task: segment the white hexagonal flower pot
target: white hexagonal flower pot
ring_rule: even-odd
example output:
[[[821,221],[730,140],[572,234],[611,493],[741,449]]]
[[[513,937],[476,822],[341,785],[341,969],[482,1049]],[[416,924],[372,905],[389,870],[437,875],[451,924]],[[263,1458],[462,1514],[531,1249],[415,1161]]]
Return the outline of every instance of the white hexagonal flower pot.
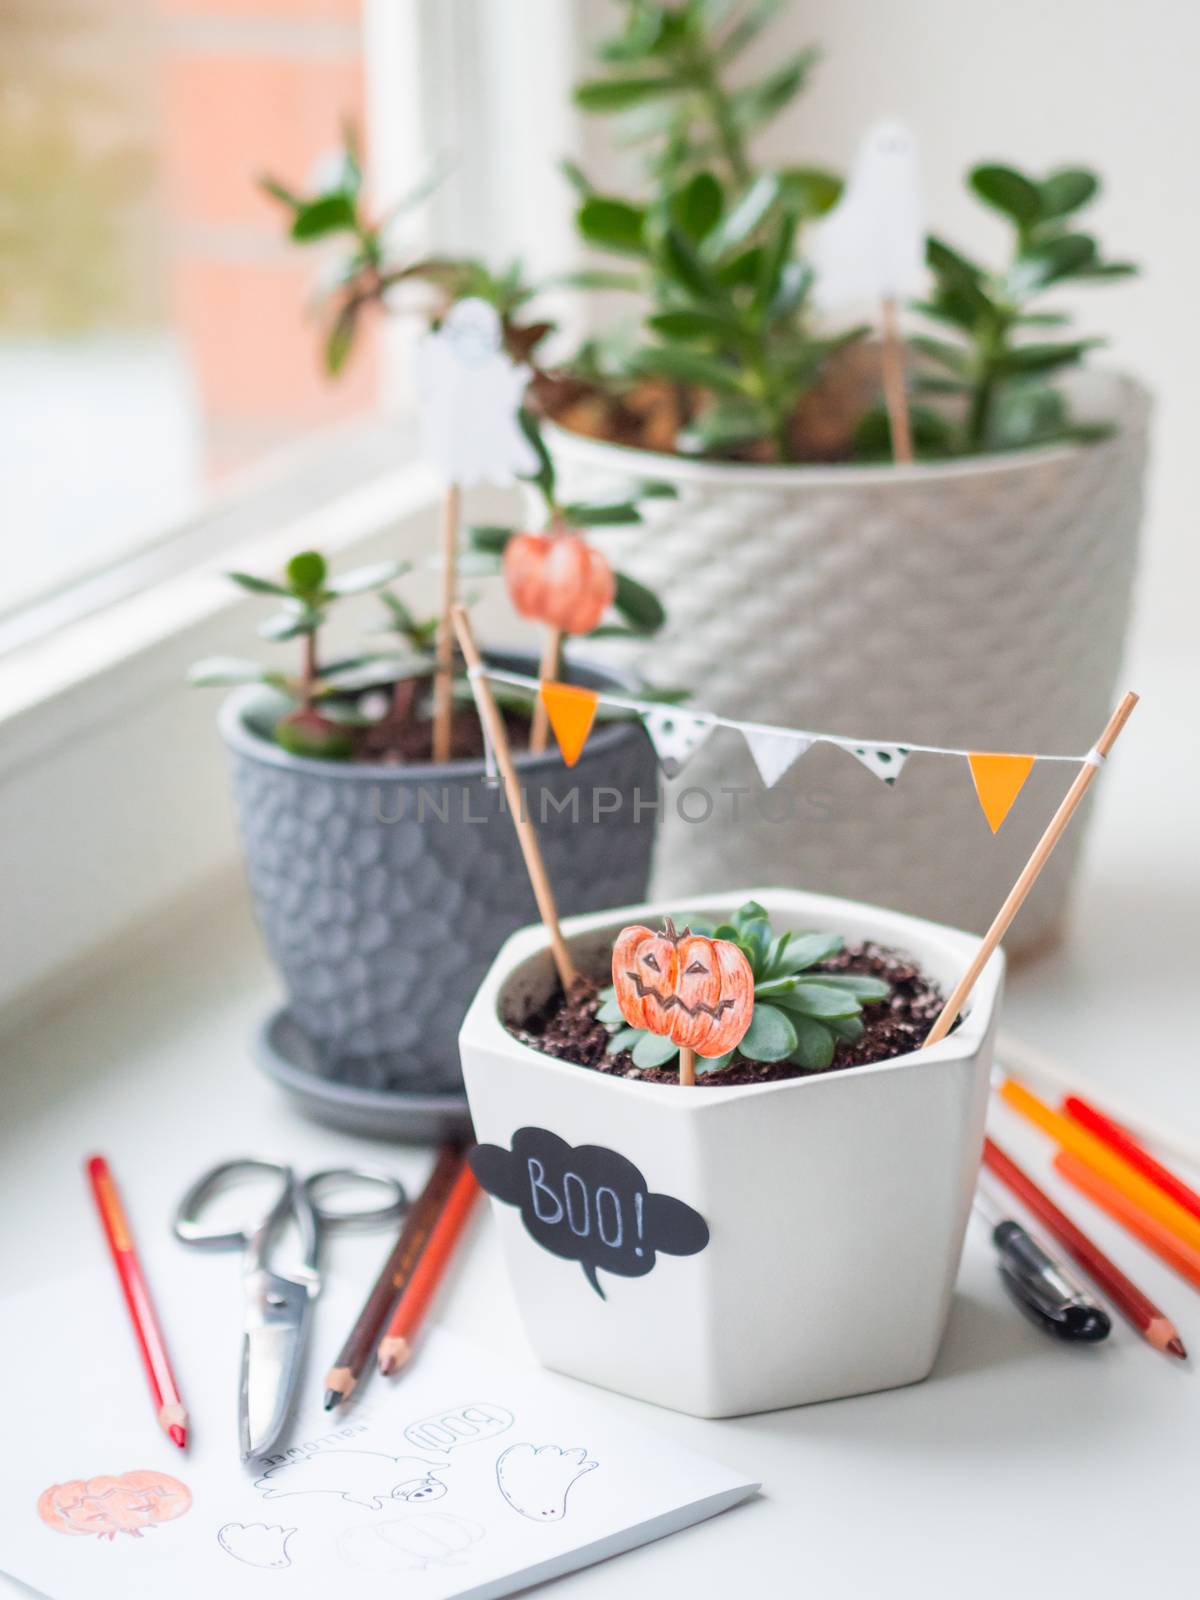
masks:
[[[533,1346],[546,1367],[643,1399],[708,1418],[772,1409],[908,1384],[928,1375],[945,1328],[980,1156],[1003,969],[1000,953],[989,960],[956,1032],[933,1048],[852,1070],[761,1085],[686,1089],[614,1078],[542,1055],[512,1037],[503,1022],[523,1018],[550,993],[556,981],[543,929],[519,931],[502,947],[465,1020],[459,1040],[470,1106],[487,1173],[513,1288]],[[613,937],[625,924],[698,913],[718,920],[751,895],[766,907],[777,929],[834,929],[852,941],[868,938],[907,952],[948,992],[978,946],[974,937],[896,912],[830,897],[777,889],[699,897],[568,919],[563,927],[581,971],[606,974]]]

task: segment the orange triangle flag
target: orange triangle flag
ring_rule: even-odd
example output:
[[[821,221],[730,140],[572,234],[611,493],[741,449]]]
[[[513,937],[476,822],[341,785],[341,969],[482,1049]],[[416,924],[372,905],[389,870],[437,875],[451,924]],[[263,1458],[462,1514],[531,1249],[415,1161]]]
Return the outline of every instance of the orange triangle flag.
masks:
[[[969,753],[968,759],[979,802],[993,833],[998,832],[1037,759],[1033,756],[986,753]]]
[[[539,692],[565,763],[569,767],[573,767],[578,760],[591,729],[599,697],[595,691],[550,681],[540,683]]]

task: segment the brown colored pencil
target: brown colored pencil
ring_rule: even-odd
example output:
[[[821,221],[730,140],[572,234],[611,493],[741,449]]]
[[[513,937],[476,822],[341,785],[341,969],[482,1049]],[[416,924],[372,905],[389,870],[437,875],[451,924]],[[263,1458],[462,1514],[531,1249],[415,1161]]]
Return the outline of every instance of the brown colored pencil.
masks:
[[[330,1410],[350,1396],[372,1355],[385,1322],[413,1272],[435,1226],[464,1161],[462,1147],[456,1143],[447,1143],[441,1148],[425,1187],[406,1215],[402,1229],[358,1317],[325,1380],[324,1409]]]
[[[1153,1347],[1178,1359],[1185,1359],[1187,1352],[1173,1323],[1147,1296],[1143,1294],[1010,1158],[989,1139],[984,1141],[983,1163],[1004,1182],[1059,1241],[1120,1312]]]
[[[453,1254],[455,1245],[479,1193],[479,1186],[468,1164],[464,1160],[425,1249],[395,1308],[385,1336],[379,1345],[378,1360],[381,1372],[389,1376],[406,1363],[412,1352],[412,1336],[422,1320]]]

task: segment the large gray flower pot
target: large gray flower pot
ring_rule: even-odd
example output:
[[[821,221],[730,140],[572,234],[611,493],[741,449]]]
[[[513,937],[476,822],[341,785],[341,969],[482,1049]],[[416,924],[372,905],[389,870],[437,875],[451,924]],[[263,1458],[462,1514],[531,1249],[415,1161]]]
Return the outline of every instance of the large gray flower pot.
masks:
[[[344,1075],[355,1058],[371,1059],[371,1081],[436,1093],[461,1086],[457,1034],[470,1001],[504,940],[538,916],[515,833],[499,789],[487,786],[481,760],[397,767],[327,762],[290,755],[269,734],[280,703],[262,690],[234,692],[221,708],[220,729],[230,754],[236,807],[257,921],[287,991],[289,1007],[331,1071]],[[657,762],[639,722],[597,724],[576,767],[567,769],[556,750],[517,761],[561,914],[570,915],[635,902],[646,895],[660,795]],[[620,682],[602,674],[573,668],[571,680],[601,688]],[[492,659],[511,670],[537,672],[530,658],[497,654]]]
[[[1117,694],[1136,561],[1146,453],[1148,397],[1135,383],[1106,372],[1087,372],[1074,387],[1078,413],[1114,424],[1108,441],[906,467],[766,467],[694,462],[635,451],[547,428],[563,498],[578,499],[648,476],[674,484],[679,498],[647,503],[648,526],[605,529],[604,548],[613,563],[663,596],[667,626],[638,648],[638,667],[650,681],[690,686],[695,706],[736,718],[880,739],[998,751],[1084,753],[1102,730]],[[817,745],[768,793],[736,736],[717,733],[667,791],[654,892],[670,898],[766,881],[880,904],[978,933],[987,926],[1073,777],[1073,768],[1038,765],[998,837],[993,838],[977,804],[966,762],[915,755],[891,789],[838,749]],[[1058,934],[1087,822],[1084,816],[1057,849],[1006,942],[1011,953],[1034,948]]]

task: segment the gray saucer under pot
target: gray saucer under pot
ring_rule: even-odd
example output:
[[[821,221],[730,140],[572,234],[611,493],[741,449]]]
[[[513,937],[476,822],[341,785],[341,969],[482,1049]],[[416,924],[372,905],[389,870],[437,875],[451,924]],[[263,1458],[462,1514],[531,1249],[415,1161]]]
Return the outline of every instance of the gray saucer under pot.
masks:
[[[268,692],[250,688],[233,693],[221,708],[220,729],[230,754],[235,802],[256,918],[287,992],[286,1016],[273,1016],[259,1039],[260,1057],[273,1078],[318,1114],[348,1126],[379,1110],[379,1095],[462,1101],[457,1035],[468,1004],[500,946],[514,930],[537,919],[536,905],[501,789],[488,785],[482,760],[406,766],[328,762],[290,755],[269,733],[281,702]],[[597,723],[575,768],[567,769],[556,749],[516,760],[559,906],[564,916],[634,902],[646,894],[656,826],[659,782],[656,758],[639,722]],[[628,687],[611,675],[576,667],[570,679],[594,687]],[[492,661],[510,670],[537,672],[531,657],[496,652]]]

